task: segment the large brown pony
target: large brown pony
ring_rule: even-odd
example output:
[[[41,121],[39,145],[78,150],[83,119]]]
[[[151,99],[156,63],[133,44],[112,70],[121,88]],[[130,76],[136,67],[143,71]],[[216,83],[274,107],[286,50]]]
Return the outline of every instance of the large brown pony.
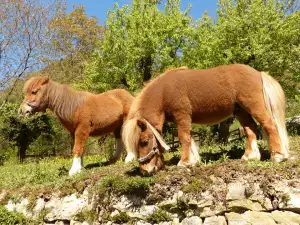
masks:
[[[74,156],[73,164],[69,174],[72,175],[80,171],[82,167],[82,158],[84,151],[84,146],[86,141],[89,136],[98,136],[110,133],[113,133],[116,139],[116,151],[112,160],[113,162],[119,159],[124,147],[121,137],[121,128],[130,108],[132,102],[134,98],[126,91],[122,89],[117,89],[96,95],[88,92],[76,91],[65,85],[60,84],[51,80],[46,77],[33,77],[26,82],[24,86],[24,92],[25,98],[19,109],[19,113],[23,115],[31,114],[37,112],[43,112],[48,108],[55,113],[63,125],[70,133],[74,142],[73,152]],[[131,161],[127,156],[126,161]]]
[[[220,66],[214,68],[202,70],[193,70],[185,68],[179,68],[168,71],[150,82],[135,99],[130,110],[127,121],[124,125],[122,134],[124,143],[131,157],[138,157],[141,169],[153,173],[164,166],[163,151],[169,148],[161,136],[162,127],[165,120],[176,122],[178,130],[178,135],[182,148],[179,166],[195,165],[200,159],[196,146],[190,135],[191,123],[208,124],[216,124],[233,115],[237,118],[243,127],[247,138],[246,149],[242,159],[247,160],[260,159],[260,154],[256,140],[256,134],[257,126],[253,118],[261,124],[268,137],[269,148],[272,160],[278,162],[288,159],[288,140],[285,125],[285,98],[283,90],[277,81],[265,73],[257,71],[246,65],[235,64]]]

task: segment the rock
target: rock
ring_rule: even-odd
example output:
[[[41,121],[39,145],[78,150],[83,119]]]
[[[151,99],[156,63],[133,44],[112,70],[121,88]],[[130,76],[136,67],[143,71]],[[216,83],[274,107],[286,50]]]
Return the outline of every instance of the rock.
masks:
[[[111,214],[110,216],[113,217],[119,214],[119,211],[118,210],[114,210]]]
[[[209,207],[214,205],[213,200],[203,200],[197,203],[197,207],[200,208]]]
[[[159,207],[166,210],[167,209],[169,209],[177,206],[177,200],[173,199],[171,200],[164,201],[158,204]]]
[[[5,208],[9,211],[14,212],[16,211],[16,206],[10,199],[7,204],[6,206],[5,204]]]
[[[227,225],[227,224],[226,220],[224,216],[212,216],[214,217],[209,217],[205,218],[203,225]]]
[[[78,221],[71,220],[70,223],[70,225],[82,225],[82,223]]]
[[[146,206],[142,206],[140,210],[140,214],[142,217],[146,217],[152,215],[154,212],[158,210],[158,207],[154,205],[144,205]]]
[[[50,211],[45,217],[46,222],[47,221],[66,220],[72,220],[74,216],[78,214],[78,213],[87,209],[88,207],[88,194],[84,192],[83,195],[78,198],[77,198],[76,194],[72,194],[72,195],[61,198],[53,197],[50,201],[45,204],[45,209]]]
[[[286,211],[273,211],[271,214],[271,215],[276,222],[280,224],[299,225],[300,223],[300,215],[292,212]]]
[[[248,211],[243,214],[234,213],[234,212],[229,213],[225,213],[225,216],[228,222],[228,225],[276,225],[276,223],[272,217],[270,213],[260,212],[250,211]]]
[[[143,221],[138,221],[134,224],[137,225],[152,225],[150,223]]]
[[[279,205],[279,209],[291,211],[298,213],[300,213],[300,192],[299,190],[295,191],[296,190],[290,190],[290,191],[285,193],[282,195],[280,200],[281,200]]]
[[[65,225],[69,224],[69,223],[61,221],[57,221],[56,220],[55,225]]]
[[[228,209],[231,211],[238,212],[247,210],[258,211],[262,211],[264,210],[262,206],[257,202],[252,202],[251,200],[247,199],[239,199],[241,200],[236,200],[228,202]]]
[[[174,218],[172,222],[172,225],[181,225],[180,221],[179,223],[179,218]]]
[[[170,222],[161,222],[157,225],[172,225],[172,222],[168,221]]]
[[[29,207],[28,207],[30,203],[28,199],[26,198],[24,199],[22,199],[21,202],[16,203],[15,206],[15,210],[16,212],[21,213],[27,217],[31,217],[32,215],[31,211],[30,213],[29,211]]]
[[[265,198],[262,194],[261,196],[255,196],[248,199],[251,200],[253,202],[258,202],[263,208],[263,209],[268,211],[273,210],[273,206],[271,200],[269,198]]]
[[[195,213],[195,215],[197,215],[203,218],[215,216],[221,214],[226,211],[226,209],[223,204],[219,203],[218,202],[215,206],[205,207],[202,209],[197,209]]]
[[[202,223],[202,219],[200,217],[196,216],[191,216],[193,217],[186,218],[182,220],[181,224],[184,225],[201,225]]]
[[[129,208],[136,207],[136,206],[139,207],[143,205],[144,201],[141,197],[133,195],[122,195],[118,200],[116,204],[113,205],[113,209],[114,208],[118,210],[124,212],[122,211],[127,211]]]
[[[244,199],[245,197],[245,192],[246,188],[242,183],[238,182],[234,183],[229,183],[227,189],[226,201],[227,200],[233,200]]]

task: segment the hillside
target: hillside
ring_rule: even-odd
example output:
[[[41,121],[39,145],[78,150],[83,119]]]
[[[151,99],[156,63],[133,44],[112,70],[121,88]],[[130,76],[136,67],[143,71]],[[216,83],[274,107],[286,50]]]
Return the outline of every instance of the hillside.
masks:
[[[68,177],[67,170],[71,165],[71,159],[48,159],[42,160],[38,163],[14,164],[6,164],[0,168],[0,196],[1,204],[10,210],[21,213],[37,222],[27,222],[41,224],[82,224],[85,220],[85,224],[142,224],[150,223],[179,224],[200,224],[200,220],[207,224],[234,224],[234,221],[246,221],[240,224],[256,224],[255,220],[265,221],[258,224],[300,224],[300,201],[300,191],[299,187],[300,179],[300,169],[298,155],[300,143],[300,136],[290,138],[291,150],[294,160],[278,164],[267,161],[257,162],[245,162],[235,159],[230,159],[231,152],[224,154],[216,161],[207,161],[196,167],[189,169],[179,168],[175,166],[178,160],[178,152],[166,154],[168,164],[165,169],[152,177],[141,177],[135,164],[126,165],[122,162],[108,166],[103,166],[100,162],[104,160],[99,156],[85,157],[86,170],[74,177]],[[201,150],[203,158],[207,157],[207,151],[204,155],[202,147]],[[290,222],[284,221],[288,218],[292,218]]]

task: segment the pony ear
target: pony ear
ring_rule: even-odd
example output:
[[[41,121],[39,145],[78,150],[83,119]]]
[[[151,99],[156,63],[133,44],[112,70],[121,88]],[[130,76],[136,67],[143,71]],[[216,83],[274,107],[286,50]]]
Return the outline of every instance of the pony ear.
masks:
[[[137,120],[137,125],[141,128],[142,132],[146,130],[147,129],[147,125],[145,121],[143,120]]]
[[[42,79],[41,85],[43,85],[49,82],[49,77],[43,77],[43,81]]]

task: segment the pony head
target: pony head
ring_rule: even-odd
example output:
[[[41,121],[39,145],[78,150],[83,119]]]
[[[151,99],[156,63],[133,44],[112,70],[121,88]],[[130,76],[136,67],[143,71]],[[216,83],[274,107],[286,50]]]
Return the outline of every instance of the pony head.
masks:
[[[30,79],[25,83],[23,91],[24,95],[24,99],[19,108],[19,115],[23,115],[27,116],[31,114],[33,114],[37,112],[45,112],[47,108],[48,104],[48,101],[46,97],[46,87],[49,80],[47,77],[34,77]]]
[[[145,173],[152,174],[156,172],[164,167],[164,162],[163,151],[169,150],[169,146],[165,143],[162,137],[159,133],[149,122],[144,119],[136,119],[134,118],[127,121],[124,126],[122,134],[124,143],[129,154],[133,154],[140,164],[140,169]]]

